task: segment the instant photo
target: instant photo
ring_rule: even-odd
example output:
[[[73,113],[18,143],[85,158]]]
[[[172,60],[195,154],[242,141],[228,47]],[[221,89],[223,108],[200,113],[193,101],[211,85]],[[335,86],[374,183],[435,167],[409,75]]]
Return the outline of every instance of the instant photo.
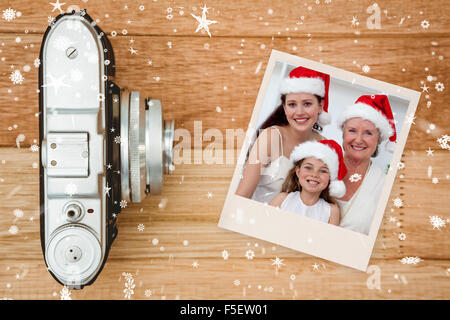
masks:
[[[219,222],[219,227],[251,236],[363,271],[366,271],[407,137],[420,96],[419,92],[380,81],[310,60],[273,50],[264,76]]]

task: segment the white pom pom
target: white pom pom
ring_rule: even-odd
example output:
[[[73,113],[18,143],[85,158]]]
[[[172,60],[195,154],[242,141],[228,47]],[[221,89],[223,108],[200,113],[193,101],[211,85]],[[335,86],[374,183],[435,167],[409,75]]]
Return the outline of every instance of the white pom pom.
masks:
[[[344,182],[342,181],[337,180],[331,182],[329,188],[329,192],[330,196],[337,198],[340,198],[344,196],[346,192],[346,188]]]
[[[331,117],[329,113],[324,111],[322,111],[319,115],[318,120],[317,122],[322,126],[327,125],[331,123]]]
[[[394,142],[388,141],[385,146],[385,150],[391,153],[393,153],[395,149],[396,145],[396,143]]]

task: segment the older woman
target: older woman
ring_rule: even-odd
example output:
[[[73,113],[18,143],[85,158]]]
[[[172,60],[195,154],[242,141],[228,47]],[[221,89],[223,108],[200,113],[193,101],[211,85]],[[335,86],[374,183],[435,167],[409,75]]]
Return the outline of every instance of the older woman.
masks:
[[[324,125],[330,122],[328,111],[328,99],[329,75],[302,67],[298,67],[291,71],[288,78],[284,79],[280,86],[281,103],[261,126],[258,131],[259,135],[250,150],[240,183],[235,194],[262,202],[269,203],[280,191],[287,174],[293,165],[289,159],[290,154],[294,147],[303,142],[310,140],[320,140],[324,139],[319,133],[320,125]]]
[[[344,109],[338,121],[338,125],[343,131],[344,162],[348,170],[344,180],[346,188],[346,194],[338,200],[341,210],[341,220],[339,226],[368,235],[384,183],[386,174],[371,161],[371,157],[377,157],[379,144],[385,140],[390,140],[386,146],[388,150],[392,151],[396,139],[395,126],[391,109],[387,96],[383,95],[364,95],[357,99],[356,103]]]

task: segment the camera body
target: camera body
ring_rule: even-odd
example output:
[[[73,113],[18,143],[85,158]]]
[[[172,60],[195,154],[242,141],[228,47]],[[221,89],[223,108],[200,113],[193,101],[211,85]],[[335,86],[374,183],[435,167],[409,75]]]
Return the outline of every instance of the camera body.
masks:
[[[150,98],[142,99],[138,91],[122,89],[112,81],[115,74],[115,60],[111,44],[106,36],[84,10],[79,12],[61,14],[53,21],[44,34],[40,52],[39,87],[40,190],[40,224],[42,249],[48,270],[58,282],[72,289],[79,289],[94,282],[104,266],[111,246],[118,233],[117,216],[128,202],[141,202],[147,194],[159,194],[162,190],[162,177],[173,169],[172,152],[174,121],[163,121],[161,102]]]

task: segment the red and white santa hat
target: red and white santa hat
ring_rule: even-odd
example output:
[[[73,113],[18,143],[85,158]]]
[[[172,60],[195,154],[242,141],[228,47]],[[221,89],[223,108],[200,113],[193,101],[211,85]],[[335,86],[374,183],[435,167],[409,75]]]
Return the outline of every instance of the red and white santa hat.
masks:
[[[327,166],[329,170],[330,176],[329,194],[334,197],[340,198],[346,194],[346,188],[343,180],[347,172],[347,169],[344,163],[342,147],[334,140],[320,140],[318,141],[309,141],[302,143],[295,147],[290,156],[290,159],[294,164],[298,161],[310,157],[322,160]]]
[[[292,70],[287,78],[284,78],[280,86],[280,94],[299,93],[308,93],[320,96],[324,99],[323,109],[318,118],[318,123],[323,126],[328,124],[331,122],[331,118],[328,112],[328,97],[330,77],[329,75],[300,66]]]
[[[394,151],[396,140],[396,130],[393,115],[387,95],[363,95],[357,99],[355,103],[352,105],[345,107],[339,118],[337,123],[339,127],[342,127],[346,120],[353,118],[360,118],[371,121],[379,130],[382,141],[389,139],[388,143],[386,145],[386,150],[390,152]]]

